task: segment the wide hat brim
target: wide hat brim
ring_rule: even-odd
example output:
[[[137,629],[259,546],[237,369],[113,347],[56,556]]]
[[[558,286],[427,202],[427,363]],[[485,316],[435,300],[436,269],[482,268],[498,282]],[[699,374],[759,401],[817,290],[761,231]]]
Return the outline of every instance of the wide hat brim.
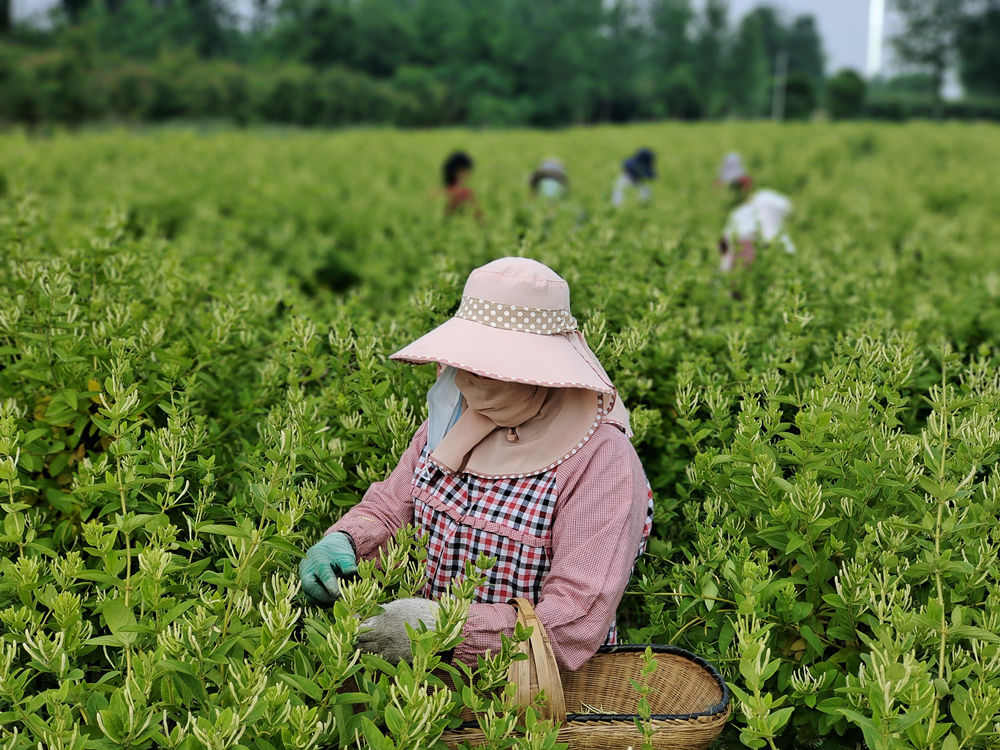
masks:
[[[497,328],[461,318],[452,318],[394,354],[389,358],[414,364],[439,363],[498,380],[559,388],[580,388],[612,395],[615,390],[603,368],[578,333],[558,334],[541,334]]]
[[[568,179],[566,174],[557,170],[547,169],[542,168],[535,171],[531,177],[530,183],[533,188],[537,188],[539,182],[546,178],[555,180],[564,186],[568,186]]]

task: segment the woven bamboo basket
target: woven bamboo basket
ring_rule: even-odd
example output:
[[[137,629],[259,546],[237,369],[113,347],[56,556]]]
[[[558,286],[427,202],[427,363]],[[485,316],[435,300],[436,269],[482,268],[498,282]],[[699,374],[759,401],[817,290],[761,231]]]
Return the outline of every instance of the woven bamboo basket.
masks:
[[[631,680],[648,684],[651,690],[647,698],[651,707],[652,746],[658,750],[701,750],[709,747],[723,729],[730,713],[730,693],[721,675],[707,662],[681,649],[668,646],[650,646],[658,665],[656,671],[646,679],[641,676],[646,645],[626,645],[604,647],[578,671],[560,674],[547,636],[530,603],[524,599],[513,600],[518,613],[518,621],[532,629],[531,638],[520,646],[529,658],[512,663],[509,680],[517,686],[518,705],[527,706],[540,691],[544,691],[543,717],[560,722],[559,741],[567,743],[572,750],[624,750],[642,747],[643,738],[635,724],[635,712],[640,696],[632,687]],[[447,732],[441,737],[450,748],[464,742],[473,745],[485,739],[475,721],[468,721],[458,728]]]

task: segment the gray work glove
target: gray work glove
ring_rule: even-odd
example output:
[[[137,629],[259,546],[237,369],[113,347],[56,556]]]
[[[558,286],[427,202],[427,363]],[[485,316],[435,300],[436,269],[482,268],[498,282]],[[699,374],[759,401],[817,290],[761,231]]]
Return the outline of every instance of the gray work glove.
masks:
[[[313,602],[325,606],[331,606],[340,595],[340,578],[354,574],[357,570],[356,554],[352,543],[348,535],[342,532],[331,532],[311,547],[299,564],[299,572],[303,590]]]
[[[418,629],[421,622],[426,626],[427,630],[434,630],[439,607],[437,603],[431,600],[422,598],[406,598],[396,600],[382,605],[383,612],[361,623],[361,631],[358,638],[358,647],[362,650],[378,654],[391,663],[395,663],[401,660],[409,660],[412,656],[411,645],[406,628],[407,623],[411,628]]]

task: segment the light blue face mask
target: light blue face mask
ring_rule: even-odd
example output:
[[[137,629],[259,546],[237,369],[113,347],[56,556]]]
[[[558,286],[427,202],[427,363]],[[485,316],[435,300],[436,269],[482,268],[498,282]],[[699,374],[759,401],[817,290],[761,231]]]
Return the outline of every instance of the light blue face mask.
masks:
[[[462,395],[454,379],[458,371],[455,367],[448,366],[443,370],[435,383],[429,390],[427,394],[428,416],[428,432],[427,441],[428,449],[433,451],[448,432],[458,420],[462,412]]]
[[[557,180],[552,178],[543,178],[538,184],[538,190],[539,194],[547,198],[557,199],[562,197],[565,192],[565,188],[563,184]]]

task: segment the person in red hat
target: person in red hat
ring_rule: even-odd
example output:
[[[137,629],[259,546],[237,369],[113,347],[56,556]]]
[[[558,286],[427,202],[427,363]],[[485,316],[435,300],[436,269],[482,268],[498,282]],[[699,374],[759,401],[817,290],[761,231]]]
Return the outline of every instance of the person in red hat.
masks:
[[[636,559],[644,548],[652,523],[652,493],[631,440],[628,413],[606,371],[586,343],[571,312],[568,283],[543,264],[524,258],[503,258],[471,272],[455,316],[391,357],[412,364],[433,363],[441,370],[428,395],[428,417],[388,478],[371,486],[360,503],[343,516],[306,554],[299,568],[304,592],[319,604],[331,605],[340,594],[340,578],[355,572],[358,558],[371,559],[403,525],[412,524],[428,539],[427,582],[421,597],[388,602],[381,613],[364,623],[359,645],[393,661],[411,656],[406,626],[434,628],[439,598],[467,563],[484,554],[498,561],[476,593],[455,658],[474,664],[479,655],[501,649],[501,634],[512,635],[517,616],[509,600],[520,597],[530,600],[550,639],[558,663],[563,669],[578,670],[603,644],[616,642],[615,615]]]

